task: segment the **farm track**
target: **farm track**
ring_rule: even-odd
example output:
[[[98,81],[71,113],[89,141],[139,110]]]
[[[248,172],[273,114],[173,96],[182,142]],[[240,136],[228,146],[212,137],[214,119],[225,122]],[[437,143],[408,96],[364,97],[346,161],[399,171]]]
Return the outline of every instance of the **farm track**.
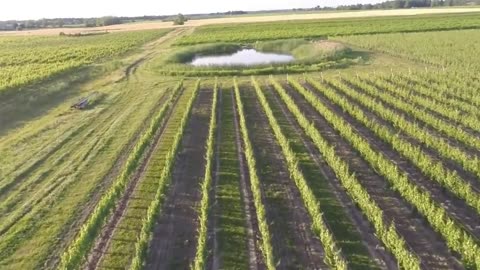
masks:
[[[215,163],[211,197],[212,201],[209,226],[209,237],[206,248],[210,251],[206,260],[206,268],[215,270],[222,269],[258,269],[258,264],[252,264],[251,252],[254,257],[261,256],[261,253],[256,254],[255,239],[250,240],[249,235],[255,236],[259,234],[254,232],[253,222],[256,218],[253,213],[248,213],[252,206],[244,201],[245,197],[243,194],[240,163],[243,153],[236,147],[241,145],[236,136],[234,107],[231,88],[219,86],[218,95],[217,136],[216,140]],[[253,246],[253,250],[249,248],[249,244]]]
[[[166,126],[166,123],[170,117],[182,93],[180,93],[174,98],[174,102],[168,113],[168,115],[164,120],[159,129],[156,133],[153,142],[145,152],[144,156],[141,163],[129,183],[124,194],[118,203],[107,223],[102,230],[101,235],[95,244],[95,247],[93,248],[86,267],[88,269],[96,269],[112,238],[114,231],[120,220],[123,216],[127,207],[128,202],[132,195],[138,182],[143,176],[144,172],[150,161],[151,157],[154,153],[164,131]],[[111,176],[115,175],[113,172]]]
[[[22,183],[22,180],[26,178],[42,165],[42,164],[69,142],[79,133],[81,132],[86,125],[86,123],[82,123],[81,125],[77,125],[77,127],[61,139],[55,138],[51,141],[44,142],[44,146],[36,152],[32,152],[31,155],[38,158],[32,161],[34,162],[24,162],[16,166],[12,171],[5,174],[1,182],[0,193],[0,200],[4,194],[13,188],[17,185]],[[8,180],[10,177],[10,181]]]
[[[36,223],[42,222],[41,217],[48,214],[48,208],[41,207],[43,201],[43,204],[59,203],[64,198],[63,191],[66,187],[67,184],[73,183],[72,181],[79,176],[82,171],[88,168],[93,160],[92,160],[96,155],[95,153],[103,153],[111,143],[112,139],[107,137],[102,139],[103,143],[99,142],[104,146],[98,146],[100,136],[93,140],[89,148],[84,145],[80,153],[80,157],[84,165],[81,162],[77,163],[71,161],[70,164],[78,164],[72,176],[70,175],[69,181],[64,182],[54,181],[59,184],[48,187],[50,192],[47,197],[39,197],[38,202],[40,204],[33,205],[26,210],[30,212],[26,217],[26,213],[21,215],[31,220],[27,222],[26,220],[15,226],[15,231],[13,235],[9,235],[8,238],[4,239],[4,244],[9,247],[8,251],[3,249],[1,252],[6,255],[4,252],[12,253],[16,251],[16,248],[20,242],[16,241],[14,246],[5,239],[10,239],[15,240],[16,235],[20,233],[23,235],[22,240],[28,240],[31,234],[35,233],[35,231],[31,230],[32,226],[40,226]],[[113,123],[118,123],[119,119],[124,118],[121,116],[117,119],[113,118],[113,122],[101,129],[103,133],[104,131],[109,130],[115,131],[112,128]],[[67,228],[74,224],[74,220],[69,220],[66,227]],[[76,217],[78,211],[84,211],[89,209],[82,208],[74,211]],[[27,225],[28,223],[29,226],[22,229],[21,224]],[[69,237],[66,238],[62,237],[63,241],[68,241]],[[96,148],[94,152],[90,153],[90,149]],[[93,202],[89,200],[86,204]],[[132,106],[132,113],[135,106]],[[116,135],[119,135],[117,131]],[[49,254],[51,257],[53,254]],[[95,191],[100,192],[101,190]],[[58,249],[58,244],[56,245]]]
[[[219,241],[218,236],[219,226],[219,217],[218,219],[219,211],[218,206],[219,202],[218,195],[218,186],[221,168],[220,157],[220,150],[222,138],[222,133],[220,128],[222,124],[223,95],[223,91],[221,90],[221,86],[218,86],[217,93],[217,107],[216,122],[217,124],[215,138],[215,148],[213,156],[212,182],[210,195],[210,210],[208,218],[207,239],[206,247],[208,254],[205,259],[206,263],[205,264],[206,268],[216,270],[220,269]]]
[[[237,156],[239,162],[241,195],[243,200],[247,224],[249,263],[249,270],[261,270],[266,269],[263,255],[260,249],[260,241],[261,237],[258,225],[258,220],[255,206],[253,200],[253,196],[251,187],[249,171],[247,167],[247,164],[242,137],[240,130],[239,115],[235,100],[235,95],[234,91],[231,91],[231,97],[232,101],[234,125]]]
[[[397,165],[399,169],[407,173],[411,181],[430,195],[434,201],[443,206],[451,216],[464,225],[469,232],[479,239],[480,233],[480,216],[475,209],[469,206],[466,202],[455,195],[427,176],[423,174],[419,168],[409,160],[393,149],[391,145],[380,138],[371,130],[363,125],[350,115],[345,112],[336,104],[331,101],[324,95],[313,89],[313,86],[304,83],[304,87],[313,93],[325,104],[333,111],[351,125],[357,133],[367,140],[370,145],[377,151],[385,155],[386,157]],[[373,113],[369,111],[352,99],[344,95],[340,95],[348,99],[350,103],[361,108],[367,117],[390,129],[393,128]],[[414,138],[403,138],[416,145],[421,145],[417,142],[412,142]],[[329,86],[325,86],[334,90],[339,94],[336,88]],[[394,129],[396,134],[398,132]]]
[[[80,173],[81,169],[89,163],[91,159],[111,141],[110,137],[113,135],[114,130],[129,114],[133,112],[135,107],[133,106],[128,110],[124,111],[121,115],[115,118],[111,117],[116,113],[113,111],[104,117],[102,121],[98,122],[87,131],[77,140],[72,141],[72,145],[65,145],[65,149],[82,149],[78,152],[71,151],[64,153],[60,153],[60,157],[52,156],[53,162],[48,170],[38,172],[38,177],[33,179],[33,182],[26,182],[23,188],[14,193],[10,193],[10,198],[15,201],[11,202],[7,199],[2,204],[7,204],[7,209],[14,209],[20,213],[12,218],[15,222],[33,210],[33,206],[41,208],[41,202],[60,192],[65,188],[69,181],[65,181],[65,178],[71,176],[72,182],[75,178],[76,172]],[[20,203],[22,198],[19,194],[23,194],[29,200],[21,204],[27,208],[22,209],[15,206]],[[58,169],[62,164],[65,170],[71,169],[74,164],[77,164],[75,171],[71,172],[59,170]],[[27,190],[39,190],[33,196]],[[3,233],[7,230],[5,228],[0,231]],[[89,141],[85,142],[89,138],[95,138]],[[58,168],[55,172],[53,168]],[[56,173],[51,176],[50,173]],[[69,155],[73,156],[69,159]],[[112,134],[108,136],[105,134]],[[52,179],[52,181],[47,180]]]
[[[336,146],[338,156],[349,161],[352,170],[360,180],[372,198],[380,207],[384,211],[386,221],[395,223],[398,233],[402,235],[412,251],[419,256],[422,261],[423,265],[429,269],[461,269],[456,259],[450,253],[444,241],[428,224],[421,215],[414,211],[412,206],[406,202],[399,194],[390,189],[388,182],[376,173],[370,166],[350,144],[341,136],[333,128],[300,94],[285,84],[285,88],[305,114],[307,118],[312,119],[314,124],[317,129],[331,144]]]
[[[200,185],[204,175],[206,150],[204,146],[207,140],[213,93],[211,90],[201,89],[192,110],[192,115],[188,123],[183,137],[181,150],[177,157],[170,187],[163,205],[161,213],[154,230],[148,253],[146,269],[187,269],[195,257],[198,220],[197,210],[201,198]]]
[[[299,141],[308,153],[309,159],[313,162],[312,166],[319,172],[326,181],[326,186],[336,199],[336,202],[321,202],[322,206],[339,204],[335,208],[341,208],[348,219],[341,223],[351,223],[351,227],[356,231],[356,237],[360,237],[363,245],[367,248],[373,261],[375,261],[377,265],[380,269],[398,269],[398,265],[395,258],[386,250],[382,242],[376,236],[373,231],[369,222],[362,213],[355,205],[346,192],[342,185],[326,162],[321,159],[321,155],[285,106],[273,89],[269,85],[265,94],[270,101],[273,111],[277,111],[276,115],[279,122],[285,130],[291,129],[291,131],[297,134]],[[332,224],[333,220],[329,219],[326,214],[326,222]],[[334,235],[336,227],[330,225],[333,229]],[[292,143],[295,141],[291,137]],[[337,240],[342,238],[337,236]]]
[[[243,88],[242,92],[244,101],[247,123],[250,127],[252,142],[258,162],[259,174],[262,184],[262,191],[267,213],[267,219],[270,224],[274,257],[279,259],[277,269],[296,269],[304,267],[311,269],[328,269],[324,261],[325,255],[319,239],[311,231],[312,224],[311,219],[306,210],[298,190],[293,181],[289,176],[289,172],[280,148],[274,137],[267,120],[253,91],[249,88]]]
[[[129,154],[133,149],[136,143],[141,136],[143,132],[147,126],[147,124],[151,122],[152,116],[153,115],[149,115],[145,120],[142,126],[136,132],[133,137],[124,147],[119,155],[115,159],[115,161],[103,178],[103,180],[100,184],[100,189],[95,192],[88,201],[87,205],[81,212],[78,219],[70,226],[64,229],[64,235],[68,235],[67,239],[71,239],[75,236],[71,232],[85,223],[91,211],[95,206],[101,198],[103,193],[102,191],[106,190],[118,175],[124,165],[127,158]],[[153,111],[158,111],[162,105],[166,102],[167,98],[171,93],[164,93],[160,99],[152,110]],[[50,264],[50,260],[55,260],[52,256],[47,262],[47,264]]]

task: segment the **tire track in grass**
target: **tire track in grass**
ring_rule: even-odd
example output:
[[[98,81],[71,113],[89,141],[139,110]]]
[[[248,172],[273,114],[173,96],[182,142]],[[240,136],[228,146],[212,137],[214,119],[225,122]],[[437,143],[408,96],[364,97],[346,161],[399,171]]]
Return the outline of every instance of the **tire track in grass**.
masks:
[[[100,234],[100,236],[91,252],[87,263],[86,268],[91,269],[96,269],[111,241],[114,233],[114,231],[121,219],[125,214],[130,199],[139,181],[144,175],[152,156],[156,150],[158,144],[166,127],[166,123],[171,116],[175,108],[182,93],[182,91],[179,93],[172,93],[173,97],[170,98],[174,101],[167,101],[173,103],[170,105],[166,104],[165,106],[169,106],[167,115],[162,122],[154,137],[153,142],[144,155],[143,161],[142,162],[133,176],[127,187],[125,192],[120,200],[117,204],[116,209],[114,210],[112,215]],[[166,110],[163,108],[159,108],[159,111]]]

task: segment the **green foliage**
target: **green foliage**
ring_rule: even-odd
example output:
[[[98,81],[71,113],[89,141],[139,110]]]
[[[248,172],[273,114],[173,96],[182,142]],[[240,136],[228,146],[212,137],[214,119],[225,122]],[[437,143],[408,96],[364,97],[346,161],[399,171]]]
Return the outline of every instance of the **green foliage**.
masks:
[[[400,56],[413,60],[435,65],[463,73],[469,73],[476,76],[480,67],[480,61],[478,61],[478,55],[480,55],[480,31],[476,30],[461,30],[457,31],[432,32],[428,33],[403,33],[374,35],[338,37],[336,39],[365,48]],[[473,18],[472,16],[464,15],[466,22]],[[476,15],[479,20],[480,16]]]
[[[308,40],[302,39],[289,39],[285,40],[279,40],[267,41],[257,42],[253,44],[253,46],[256,50],[265,52],[286,53],[290,53],[295,49],[302,45],[308,44],[309,42]]]
[[[0,87],[0,93],[9,89],[15,89],[22,86],[51,78],[51,77],[80,67],[123,54],[141,45],[165,34],[168,30],[154,31],[139,31],[119,33],[113,33],[108,35],[88,36],[73,39],[66,36],[46,37],[35,36],[21,37],[0,37]]]
[[[368,142],[353,129],[344,119],[337,115],[324,104],[312,93],[297,84],[296,88],[305,98],[340,134],[344,138],[361,154],[370,165],[390,183],[393,189],[400,193],[405,200],[417,208],[420,213],[426,218],[435,230],[441,234],[446,241],[448,247],[460,254],[468,267],[480,267],[478,255],[480,252],[480,247],[472,236],[466,232],[463,226],[450,217],[448,213],[444,207],[433,200],[429,192],[420,189],[411,181],[406,173],[398,169],[397,165],[383,154],[373,149]]]
[[[293,151],[290,143],[288,139],[283,133],[260,86],[254,78],[252,78],[252,83],[261,105],[268,119],[271,128],[282,150],[284,156],[287,163],[291,178],[293,179],[301,195],[304,204],[312,220],[312,228],[322,243],[324,248],[326,257],[325,259],[326,263],[334,269],[347,269],[347,264],[330,229],[324,220],[322,211],[319,203],[310,187],[304,177],[304,175],[299,166],[299,159]]]
[[[206,259],[207,254],[208,226],[209,210],[211,206],[211,200],[210,196],[212,181],[212,169],[215,158],[214,154],[215,142],[215,137],[217,129],[218,93],[218,86],[216,80],[214,88],[214,93],[212,103],[212,108],[210,116],[209,130],[206,147],[206,160],[204,181],[203,181],[201,186],[202,198],[200,202],[199,224],[196,255],[192,269],[199,270],[205,269]]]
[[[347,162],[338,157],[334,146],[330,145],[315,127],[303,114],[292,98],[287,93],[281,85],[272,78],[271,82],[291,113],[293,114],[299,124],[311,139],[328,164],[333,170],[352,200],[356,202],[366,216],[375,228],[376,234],[379,238],[397,259],[399,265],[406,269],[420,269],[420,262],[418,258],[410,252],[406,246],[405,240],[397,233],[394,224],[385,222],[383,212],[363,187],[361,183],[354,174],[351,173]],[[291,79],[288,81],[297,89],[304,89],[299,83]]]
[[[215,55],[222,54],[228,54],[233,53],[239,50],[241,46],[237,44],[227,43],[219,43],[217,44],[212,44],[192,46],[186,48],[180,49],[175,52],[166,59],[166,63],[186,63],[190,62],[197,56]]]
[[[174,19],[173,24],[176,25],[184,25],[187,20],[185,16],[182,14],[178,14],[178,16]]]
[[[261,237],[261,249],[264,257],[264,261],[267,269],[272,270],[276,268],[274,261],[275,261],[271,244],[271,236],[269,226],[266,217],[266,211],[262,199],[262,194],[260,186],[261,186],[257,171],[256,160],[252,144],[250,139],[245,117],[243,104],[240,95],[240,91],[236,79],[234,79],[234,87],[236,104],[239,118],[240,128],[244,145],[244,150],[250,178],[251,188],[254,203],[257,215],[258,225]]]
[[[168,102],[165,103],[158,113],[152,120],[149,127],[136,144],[133,151],[129,156],[122,171],[119,175],[115,182],[100,200],[88,219],[82,227],[79,233],[61,257],[60,269],[76,269],[80,268],[90,249],[95,239],[116,203],[121,197],[125,190],[131,175],[138,165],[145,150],[148,146],[157,130],[165,117],[168,110],[175,95],[182,87],[183,83],[180,82],[170,97]]]
[[[146,216],[142,220],[143,224],[138,238],[135,244],[135,251],[131,266],[131,270],[139,270],[144,268],[149,244],[151,240],[152,233],[163,202],[163,198],[165,197],[165,191],[168,184],[170,182],[175,163],[176,157],[179,150],[182,138],[192,110],[193,104],[200,88],[200,80],[198,80],[196,84],[193,92],[185,105],[182,118],[178,124],[176,133],[171,144],[171,148],[165,156],[165,162],[159,178],[159,184],[155,194],[155,196],[148,208]]]
[[[294,39],[301,38],[319,38],[323,37],[357,35],[369,34],[407,32],[419,32],[441,30],[468,29],[476,29],[480,27],[480,16],[477,14],[463,14],[443,15],[434,15],[399,17],[384,17],[344,19],[295,21],[295,24],[289,21],[258,23],[216,25],[200,27],[192,35],[186,36],[178,40],[177,45],[189,45],[203,43],[226,42],[255,42],[261,40]],[[403,43],[398,42],[398,46],[403,46]]]

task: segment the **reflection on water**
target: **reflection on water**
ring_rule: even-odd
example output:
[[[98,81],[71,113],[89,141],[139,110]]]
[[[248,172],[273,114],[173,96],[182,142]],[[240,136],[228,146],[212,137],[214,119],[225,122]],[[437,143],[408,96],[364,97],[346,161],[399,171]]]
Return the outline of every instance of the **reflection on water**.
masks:
[[[265,53],[259,52],[253,49],[244,49],[230,55],[207,56],[203,56],[195,57],[190,64],[194,66],[249,66],[269,64],[276,63],[286,63],[294,61],[294,57],[290,55],[270,53]]]

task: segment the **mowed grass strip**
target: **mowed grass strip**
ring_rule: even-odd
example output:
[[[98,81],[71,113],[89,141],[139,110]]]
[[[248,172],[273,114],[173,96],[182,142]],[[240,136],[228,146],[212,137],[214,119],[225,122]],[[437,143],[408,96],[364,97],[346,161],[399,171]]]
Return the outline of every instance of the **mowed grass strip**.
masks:
[[[0,265],[14,268],[36,268],[46,265],[57,264],[61,253],[65,247],[74,237],[89,210],[92,209],[100,196],[100,192],[110,183],[106,176],[125,147],[149,117],[152,109],[159,101],[165,90],[148,84],[140,95],[135,89],[118,96],[116,100],[111,100],[104,114],[98,114],[99,121],[108,115],[111,110],[116,111],[122,108],[122,103],[130,103],[133,109],[120,118],[111,120],[108,125],[116,128],[111,128],[98,143],[96,150],[86,154],[87,159],[81,164],[65,166],[64,170],[65,181],[58,184],[61,189],[53,193],[48,193],[48,197],[42,200],[42,204],[34,205],[31,211],[15,224],[9,232],[1,236],[0,251]],[[71,152],[74,156],[78,152],[86,151],[88,147],[84,148],[61,148],[61,152]],[[98,141],[100,129],[95,131],[91,137],[84,141],[84,146],[93,141]],[[117,127],[122,125],[129,121],[135,123],[117,131]],[[44,192],[35,188],[33,192]],[[98,122],[92,122],[91,126],[95,126]],[[74,140],[78,142],[79,138],[75,136]]]
[[[220,112],[219,130],[220,134],[218,160],[219,158],[220,167],[218,172],[218,182],[216,188],[216,198],[217,204],[216,217],[217,221],[218,253],[220,267],[223,269],[247,269],[249,265],[247,239],[247,224],[245,211],[240,186],[240,167],[235,140],[235,132],[234,115],[232,97],[232,88],[222,87],[221,92],[220,105],[221,103]]]
[[[170,117],[167,122],[156,148],[149,161],[149,163],[144,175],[137,185],[129,202],[124,215],[118,224],[114,232],[109,246],[100,264],[100,268],[109,268],[124,267],[131,264],[133,258],[136,253],[136,244],[141,234],[144,224],[144,220],[147,216],[149,208],[153,201],[157,199],[157,194],[163,184],[169,180],[161,178],[166,164],[168,160],[172,145],[176,140],[177,134],[189,101],[196,92],[194,87],[188,87],[180,97]]]

